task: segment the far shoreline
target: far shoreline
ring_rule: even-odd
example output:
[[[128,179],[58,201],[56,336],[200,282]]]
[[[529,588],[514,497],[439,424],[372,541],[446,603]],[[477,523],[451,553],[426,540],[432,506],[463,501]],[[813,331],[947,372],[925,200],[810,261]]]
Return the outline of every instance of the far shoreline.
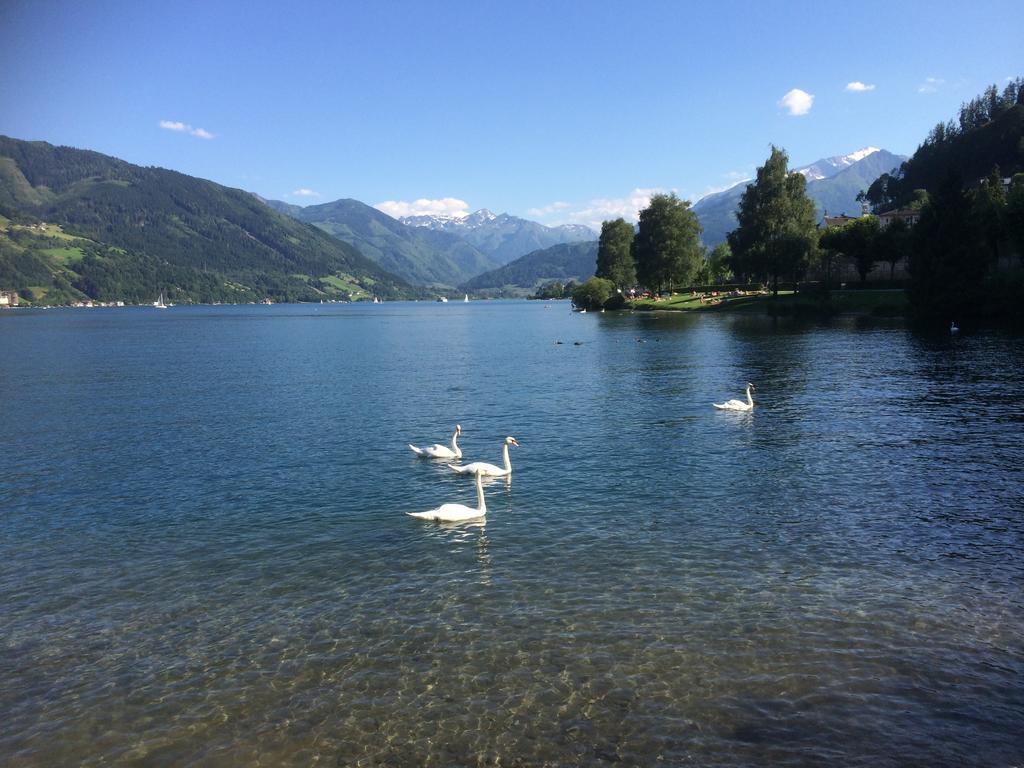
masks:
[[[628,303],[622,308],[642,312],[716,313],[720,312],[796,316],[860,316],[880,318],[908,318],[910,306],[905,291],[901,289],[861,289],[857,288],[812,293],[781,290],[777,295],[762,293],[742,293],[738,296],[724,291],[717,295],[682,293],[660,299],[638,299]]]

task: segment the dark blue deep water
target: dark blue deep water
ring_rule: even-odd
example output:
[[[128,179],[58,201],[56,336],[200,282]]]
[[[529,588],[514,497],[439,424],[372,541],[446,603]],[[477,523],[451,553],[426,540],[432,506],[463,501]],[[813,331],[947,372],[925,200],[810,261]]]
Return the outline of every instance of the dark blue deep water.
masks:
[[[1024,752],[1024,339],[995,334],[921,338],[902,327],[845,319],[810,325],[756,316],[572,315],[564,303],[475,303],[24,311],[0,312],[0,763],[7,765],[387,766],[816,765],[1020,766]],[[488,483],[486,524],[427,524],[405,515],[449,501],[475,503],[473,483],[436,462],[415,459],[406,443],[446,442],[458,421],[466,459],[499,463],[502,438],[514,435],[512,480]],[[710,402],[741,396],[747,380],[757,385],[753,415],[718,413]]]

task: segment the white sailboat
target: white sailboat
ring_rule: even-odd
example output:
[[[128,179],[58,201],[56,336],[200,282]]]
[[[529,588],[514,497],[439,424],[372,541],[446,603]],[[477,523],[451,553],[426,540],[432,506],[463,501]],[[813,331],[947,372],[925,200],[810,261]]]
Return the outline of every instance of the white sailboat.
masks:
[[[469,301],[469,299],[468,294],[465,294],[464,298],[464,302],[468,303]]]
[[[161,309],[166,309],[169,305],[165,304],[162,292],[161,292],[157,300],[153,303],[153,307]]]

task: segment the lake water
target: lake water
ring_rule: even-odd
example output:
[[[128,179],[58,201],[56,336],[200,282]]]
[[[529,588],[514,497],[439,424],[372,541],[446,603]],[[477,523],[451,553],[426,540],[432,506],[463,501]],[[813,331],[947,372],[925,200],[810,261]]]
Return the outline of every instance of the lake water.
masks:
[[[0,318],[0,762],[7,766],[108,765],[296,766],[837,765],[1020,766],[1024,754],[1024,339],[994,333],[923,339],[901,327],[846,319],[816,325],[744,315],[571,314],[565,303],[475,302],[3,312]],[[450,501],[475,504],[473,483],[436,462],[415,459],[407,444],[447,442],[458,421],[466,459],[499,463],[502,438],[514,435],[512,480],[487,483],[487,524],[427,524],[404,514]],[[710,402],[741,396],[748,380],[756,384],[754,414],[718,413]]]

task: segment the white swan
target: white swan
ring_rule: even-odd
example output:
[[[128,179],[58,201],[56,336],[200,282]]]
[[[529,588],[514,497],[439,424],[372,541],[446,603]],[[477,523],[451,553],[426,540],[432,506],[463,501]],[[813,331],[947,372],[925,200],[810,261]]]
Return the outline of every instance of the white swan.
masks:
[[[747,402],[737,399],[732,399],[722,403],[713,403],[713,406],[718,409],[740,411],[752,411],[754,404],[751,394],[755,387],[752,383],[748,383],[746,390]]]
[[[455,522],[483,518],[486,514],[486,507],[482,484],[482,472],[476,472],[476,485],[478,506],[474,508],[462,504],[448,503],[424,512],[408,513],[408,515],[422,519],[445,522]]]
[[[463,474],[477,473],[480,475],[491,477],[511,476],[512,468],[509,455],[509,445],[520,446],[515,438],[510,436],[505,438],[503,445],[503,454],[504,468],[499,467],[492,464],[481,462],[475,462],[464,465],[448,465],[452,470],[458,473]]]
[[[461,426],[457,424],[451,440],[451,448],[440,444],[436,444],[423,448],[419,448],[410,444],[409,448],[419,456],[431,458],[452,459],[460,459],[462,455],[461,449],[458,447],[457,440],[461,433]]]

